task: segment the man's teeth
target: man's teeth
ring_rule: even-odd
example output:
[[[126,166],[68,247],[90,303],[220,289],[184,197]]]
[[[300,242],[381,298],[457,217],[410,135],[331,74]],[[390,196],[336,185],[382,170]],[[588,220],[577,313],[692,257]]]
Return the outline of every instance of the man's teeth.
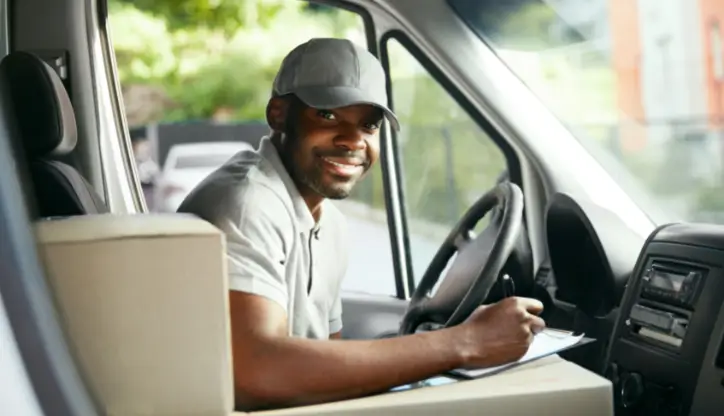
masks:
[[[354,167],[358,166],[358,165],[350,163],[350,164],[339,163],[331,160],[327,158],[324,158],[324,160],[334,165],[342,167]]]

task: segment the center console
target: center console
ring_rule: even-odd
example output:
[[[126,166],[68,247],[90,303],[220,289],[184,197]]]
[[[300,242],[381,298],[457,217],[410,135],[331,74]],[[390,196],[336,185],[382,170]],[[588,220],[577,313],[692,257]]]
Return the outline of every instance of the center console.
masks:
[[[608,349],[606,375],[614,384],[616,415],[690,415],[698,389],[716,389],[721,397],[724,391],[720,384],[724,375],[724,360],[704,360],[721,349],[722,330],[720,325],[715,325],[720,318],[724,293],[724,227],[711,225],[673,224],[658,228],[649,238],[641,253],[633,274],[626,288],[619,315]],[[716,374],[721,371],[722,377],[709,378],[709,384],[716,378],[715,386],[697,382],[702,374]]]

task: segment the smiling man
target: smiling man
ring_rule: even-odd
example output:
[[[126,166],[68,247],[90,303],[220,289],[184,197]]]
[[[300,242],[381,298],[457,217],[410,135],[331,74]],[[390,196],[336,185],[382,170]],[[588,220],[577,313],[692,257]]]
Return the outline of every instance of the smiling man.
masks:
[[[545,325],[537,315],[543,307],[538,300],[510,298],[490,307],[481,307],[464,323],[452,328],[388,339],[361,341],[339,341],[342,325],[340,284],[347,268],[347,240],[344,219],[328,199],[343,199],[378,159],[380,143],[379,130],[385,119],[397,130],[399,122],[387,106],[385,74],[378,60],[365,50],[343,39],[313,39],[290,52],[283,62],[275,80],[266,118],[273,133],[262,140],[258,151],[241,151],[191,192],[178,211],[197,214],[226,233],[236,402],[241,410],[306,404],[361,396],[429,377],[458,367],[497,365],[517,359],[526,352],[534,332]]]

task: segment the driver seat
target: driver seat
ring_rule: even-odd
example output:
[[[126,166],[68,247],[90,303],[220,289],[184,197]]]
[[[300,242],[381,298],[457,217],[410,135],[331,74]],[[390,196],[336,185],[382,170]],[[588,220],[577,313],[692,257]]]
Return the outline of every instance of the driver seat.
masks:
[[[16,51],[6,56],[0,63],[0,74],[8,91],[6,93],[18,124],[18,142],[14,145],[20,157],[28,162],[31,182],[26,188],[31,189],[39,217],[73,216],[109,212],[108,206],[81,174],[71,165],[62,161],[72,153],[77,143],[77,129],[74,111],[69,97],[61,80],[55,71],[38,57],[28,52]]]

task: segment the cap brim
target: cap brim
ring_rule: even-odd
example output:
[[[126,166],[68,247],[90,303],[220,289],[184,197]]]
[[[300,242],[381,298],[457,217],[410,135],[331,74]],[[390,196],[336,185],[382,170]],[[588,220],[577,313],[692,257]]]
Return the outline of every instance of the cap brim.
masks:
[[[384,103],[380,103],[368,94],[356,88],[350,87],[316,87],[312,88],[300,88],[293,93],[307,105],[314,108],[325,109],[332,109],[354,105],[365,104],[371,105],[380,108],[384,113],[392,128],[399,132],[399,122],[396,116]]]

